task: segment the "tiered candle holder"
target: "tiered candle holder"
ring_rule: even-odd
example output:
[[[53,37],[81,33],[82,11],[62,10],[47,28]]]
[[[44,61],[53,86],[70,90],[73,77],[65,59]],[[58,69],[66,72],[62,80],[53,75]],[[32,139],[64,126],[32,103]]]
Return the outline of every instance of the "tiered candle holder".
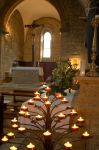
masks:
[[[30,143],[29,144],[25,146],[27,150],[33,150],[36,148],[36,144],[40,143],[40,145],[43,145],[36,150],[57,150],[59,149],[72,150],[73,145],[72,142],[73,136],[70,141],[67,141],[68,135],[72,133],[72,132],[77,134],[77,133],[80,129],[81,128],[86,126],[84,126],[85,120],[81,117],[80,117],[75,109],[67,105],[68,104],[68,100],[60,93],[55,93],[55,95],[50,95],[51,88],[49,87],[45,87],[44,92],[45,93],[41,95],[37,90],[34,94],[34,95],[33,99],[28,100],[27,103],[25,103],[21,106],[19,114],[18,120],[15,118],[11,120],[11,125],[14,132],[7,133],[7,135],[2,138],[2,143],[10,142],[11,144],[11,139],[17,137],[15,136],[15,132],[17,132],[24,137],[28,139]],[[83,140],[89,140],[92,136],[86,131],[87,132],[82,132],[82,134],[78,141]],[[68,117],[71,117],[73,121],[71,124],[67,122]],[[16,150],[17,148],[14,145],[9,148],[11,150]],[[29,119],[29,123],[25,120],[25,119]],[[30,134],[28,135],[25,133],[29,132]],[[30,107],[32,107],[32,110],[29,110]],[[67,142],[63,143],[61,143],[65,141]],[[58,107],[63,106],[60,108]]]

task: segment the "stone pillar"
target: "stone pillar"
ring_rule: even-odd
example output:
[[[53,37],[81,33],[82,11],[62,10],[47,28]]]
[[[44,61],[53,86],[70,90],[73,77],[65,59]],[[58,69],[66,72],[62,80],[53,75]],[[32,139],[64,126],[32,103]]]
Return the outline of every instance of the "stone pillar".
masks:
[[[2,82],[5,76],[4,71],[4,58],[5,44],[5,39],[4,35],[0,35],[0,82]]]
[[[99,150],[99,77],[78,77],[77,79],[79,80],[80,84],[80,89],[77,96],[74,99],[72,104],[73,106],[84,119],[85,119],[86,123],[86,129],[84,130],[89,130],[89,133],[90,131],[93,135],[93,138],[92,138],[90,143],[88,145],[88,150]],[[81,150],[80,147],[79,150]]]

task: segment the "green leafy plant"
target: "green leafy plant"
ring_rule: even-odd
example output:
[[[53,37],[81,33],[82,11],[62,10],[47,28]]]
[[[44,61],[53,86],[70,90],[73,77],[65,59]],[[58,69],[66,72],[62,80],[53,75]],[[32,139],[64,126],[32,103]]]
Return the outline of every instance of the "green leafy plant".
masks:
[[[51,79],[53,83],[53,85],[58,86],[59,89],[66,88],[64,89],[71,88],[73,85],[73,78],[75,77],[77,70],[74,66],[72,66],[70,61],[68,60],[61,60],[57,62],[56,67],[52,72],[52,78]]]

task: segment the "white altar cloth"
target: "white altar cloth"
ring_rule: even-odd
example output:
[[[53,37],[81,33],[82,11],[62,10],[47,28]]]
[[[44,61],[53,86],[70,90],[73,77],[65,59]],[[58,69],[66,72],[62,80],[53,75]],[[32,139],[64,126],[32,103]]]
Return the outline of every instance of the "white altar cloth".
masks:
[[[40,78],[38,77],[43,76],[43,68],[41,67],[21,67],[17,66],[19,67],[12,67],[12,82],[18,84],[31,84],[40,82]]]

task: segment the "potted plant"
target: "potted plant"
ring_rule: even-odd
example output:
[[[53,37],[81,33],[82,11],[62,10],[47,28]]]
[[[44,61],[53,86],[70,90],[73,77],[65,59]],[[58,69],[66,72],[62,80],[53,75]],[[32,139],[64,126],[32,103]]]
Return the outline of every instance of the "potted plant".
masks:
[[[52,84],[52,87],[54,91],[61,91],[65,89],[71,88],[73,85],[73,78],[75,77],[77,70],[73,65],[72,67],[70,60],[61,60],[56,63],[56,67],[52,72],[51,80],[50,80]]]

